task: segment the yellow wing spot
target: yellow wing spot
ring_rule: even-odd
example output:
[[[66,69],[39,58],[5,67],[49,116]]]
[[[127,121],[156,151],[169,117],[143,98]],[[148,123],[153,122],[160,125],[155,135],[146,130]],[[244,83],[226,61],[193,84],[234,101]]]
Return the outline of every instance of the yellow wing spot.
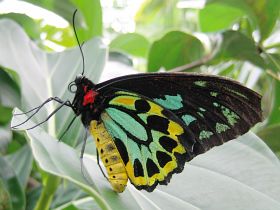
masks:
[[[169,122],[168,131],[170,134],[169,136],[174,139],[177,140],[177,136],[182,134],[184,131],[182,127],[177,123],[173,121],[170,120]]]
[[[119,105],[121,106],[126,105],[131,107],[132,105],[134,108],[134,104],[136,99],[134,97],[126,96],[119,96],[115,98],[111,101],[110,100],[110,104]]]
[[[134,169],[132,165],[132,162],[129,160],[126,166],[127,173],[129,178],[130,178],[131,183],[132,183],[137,186],[143,186],[148,185],[147,180],[146,178],[141,176],[137,177],[134,176]]]
[[[162,113],[163,109],[163,108],[152,102],[148,101],[149,104],[151,108],[148,113],[155,115],[162,116],[163,117]]]

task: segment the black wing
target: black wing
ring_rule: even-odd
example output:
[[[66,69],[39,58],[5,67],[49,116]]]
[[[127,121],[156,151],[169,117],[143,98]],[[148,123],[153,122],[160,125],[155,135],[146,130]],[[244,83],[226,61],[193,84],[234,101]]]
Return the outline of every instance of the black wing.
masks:
[[[262,121],[261,100],[261,96],[257,93],[235,81],[224,77],[189,73],[155,73],[151,74],[138,74],[119,77],[96,85],[96,89],[100,92],[106,91],[112,88],[117,89],[121,89],[130,92],[134,92],[145,96],[175,113],[185,124],[195,137],[196,142],[193,149],[194,155],[197,155],[206,151],[215,146],[220,145],[245,133],[258,122]]]

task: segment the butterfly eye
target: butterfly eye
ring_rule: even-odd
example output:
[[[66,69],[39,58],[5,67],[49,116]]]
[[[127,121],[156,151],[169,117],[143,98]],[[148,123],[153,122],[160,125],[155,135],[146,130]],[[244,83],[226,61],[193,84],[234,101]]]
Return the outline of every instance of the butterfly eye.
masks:
[[[77,80],[73,81],[68,85],[68,90],[72,93],[76,93],[77,89],[77,86],[75,81]]]

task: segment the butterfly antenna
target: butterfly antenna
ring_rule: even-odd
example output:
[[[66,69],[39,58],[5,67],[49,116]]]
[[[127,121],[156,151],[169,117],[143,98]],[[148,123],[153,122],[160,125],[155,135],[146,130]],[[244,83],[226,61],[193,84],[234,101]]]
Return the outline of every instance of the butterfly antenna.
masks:
[[[61,104],[65,103],[63,104],[70,107],[71,107],[71,103],[70,105],[69,101],[65,102],[63,102],[60,98],[56,97],[51,97],[49,98],[40,105],[26,112],[21,113],[17,113],[13,114],[15,116],[27,114],[31,112],[33,112],[26,120],[18,124],[11,127],[13,129],[15,129],[20,126],[24,124],[28,121],[42,109],[45,105],[51,101],[55,101]]]
[[[30,130],[35,128],[46,122],[57,112],[68,103],[70,102],[68,101],[66,101],[59,106],[52,112],[50,113],[46,119],[39,123],[31,127],[26,129],[26,130]]]
[[[74,12],[73,17],[73,21],[72,19],[73,23],[73,27],[75,36],[80,50],[82,58],[82,62],[83,66],[82,71],[82,75],[84,75],[85,66],[84,55],[82,49],[82,45],[81,45],[79,40],[78,37],[76,30],[75,23],[75,17],[78,10],[76,9]]]

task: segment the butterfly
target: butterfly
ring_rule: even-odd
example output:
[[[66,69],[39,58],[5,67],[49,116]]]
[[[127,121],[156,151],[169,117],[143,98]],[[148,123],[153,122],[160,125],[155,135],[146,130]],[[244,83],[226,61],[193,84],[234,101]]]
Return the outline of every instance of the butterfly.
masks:
[[[186,162],[216,146],[220,145],[245,133],[254,125],[262,120],[261,101],[262,96],[233,80],[222,77],[190,73],[154,73],[152,74],[139,74],[120,77],[101,83],[95,84],[83,75],[78,75],[69,87],[76,86],[73,102],[68,101],[64,102],[57,98],[50,98],[64,105],[71,107],[76,116],[81,116],[81,120],[85,128],[89,130],[95,141],[98,157],[100,157],[106,169],[109,181],[116,192],[123,192],[127,184],[128,179],[139,190],[143,189],[152,192],[158,184],[168,184],[173,174],[182,172]]]
[[[98,153],[106,169],[110,183],[115,191],[122,192],[125,188],[128,179],[139,190],[144,189],[150,192],[159,184],[168,184],[173,173],[179,173],[183,170],[185,162],[210,149],[245,133],[254,125],[262,119],[261,104],[261,97],[255,92],[232,80],[221,77],[197,74],[183,73],[155,73],[153,74],[139,74],[120,77],[98,84],[94,84],[84,76],[79,76],[74,80],[77,90],[72,105],[77,115],[81,115],[83,125],[88,128],[95,140]]]
[[[63,106],[68,106],[73,110],[75,116],[64,133],[68,130],[76,117],[80,116],[84,126],[94,138],[97,150],[97,159],[101,159],[107,172],[107,177],[100,166],[101,171],[111,184],[113,190],[120,193],[125,190],[128,180],[139,190],[153,191],[158,184],[167,185],[170,181],[173,174],[182,172],[186,162],[216,146],[220,145],[245,133],[253,126],[262,120],[261,98],[259,94],[235,81],[224,77],[190,73],[153,73],[129,75],[116,78],[95,85],[91,80],[84,76],[84,68],[82,74],[77,76],[75,80],[69,84],[69,90],[75,94],[73,101],[64,101],[56,97],[49,98],[41,105],[27,112],[35,111],[27,120],[13,127],[16,128],[29,120],[49,101],[55,101],[61,104],[46,120],[30,128],[35,128],[47,120]],[[74,28],[75,33],[81,52],[82,50]],[[82,155],[84,151],[86,141],[84,140]]]

